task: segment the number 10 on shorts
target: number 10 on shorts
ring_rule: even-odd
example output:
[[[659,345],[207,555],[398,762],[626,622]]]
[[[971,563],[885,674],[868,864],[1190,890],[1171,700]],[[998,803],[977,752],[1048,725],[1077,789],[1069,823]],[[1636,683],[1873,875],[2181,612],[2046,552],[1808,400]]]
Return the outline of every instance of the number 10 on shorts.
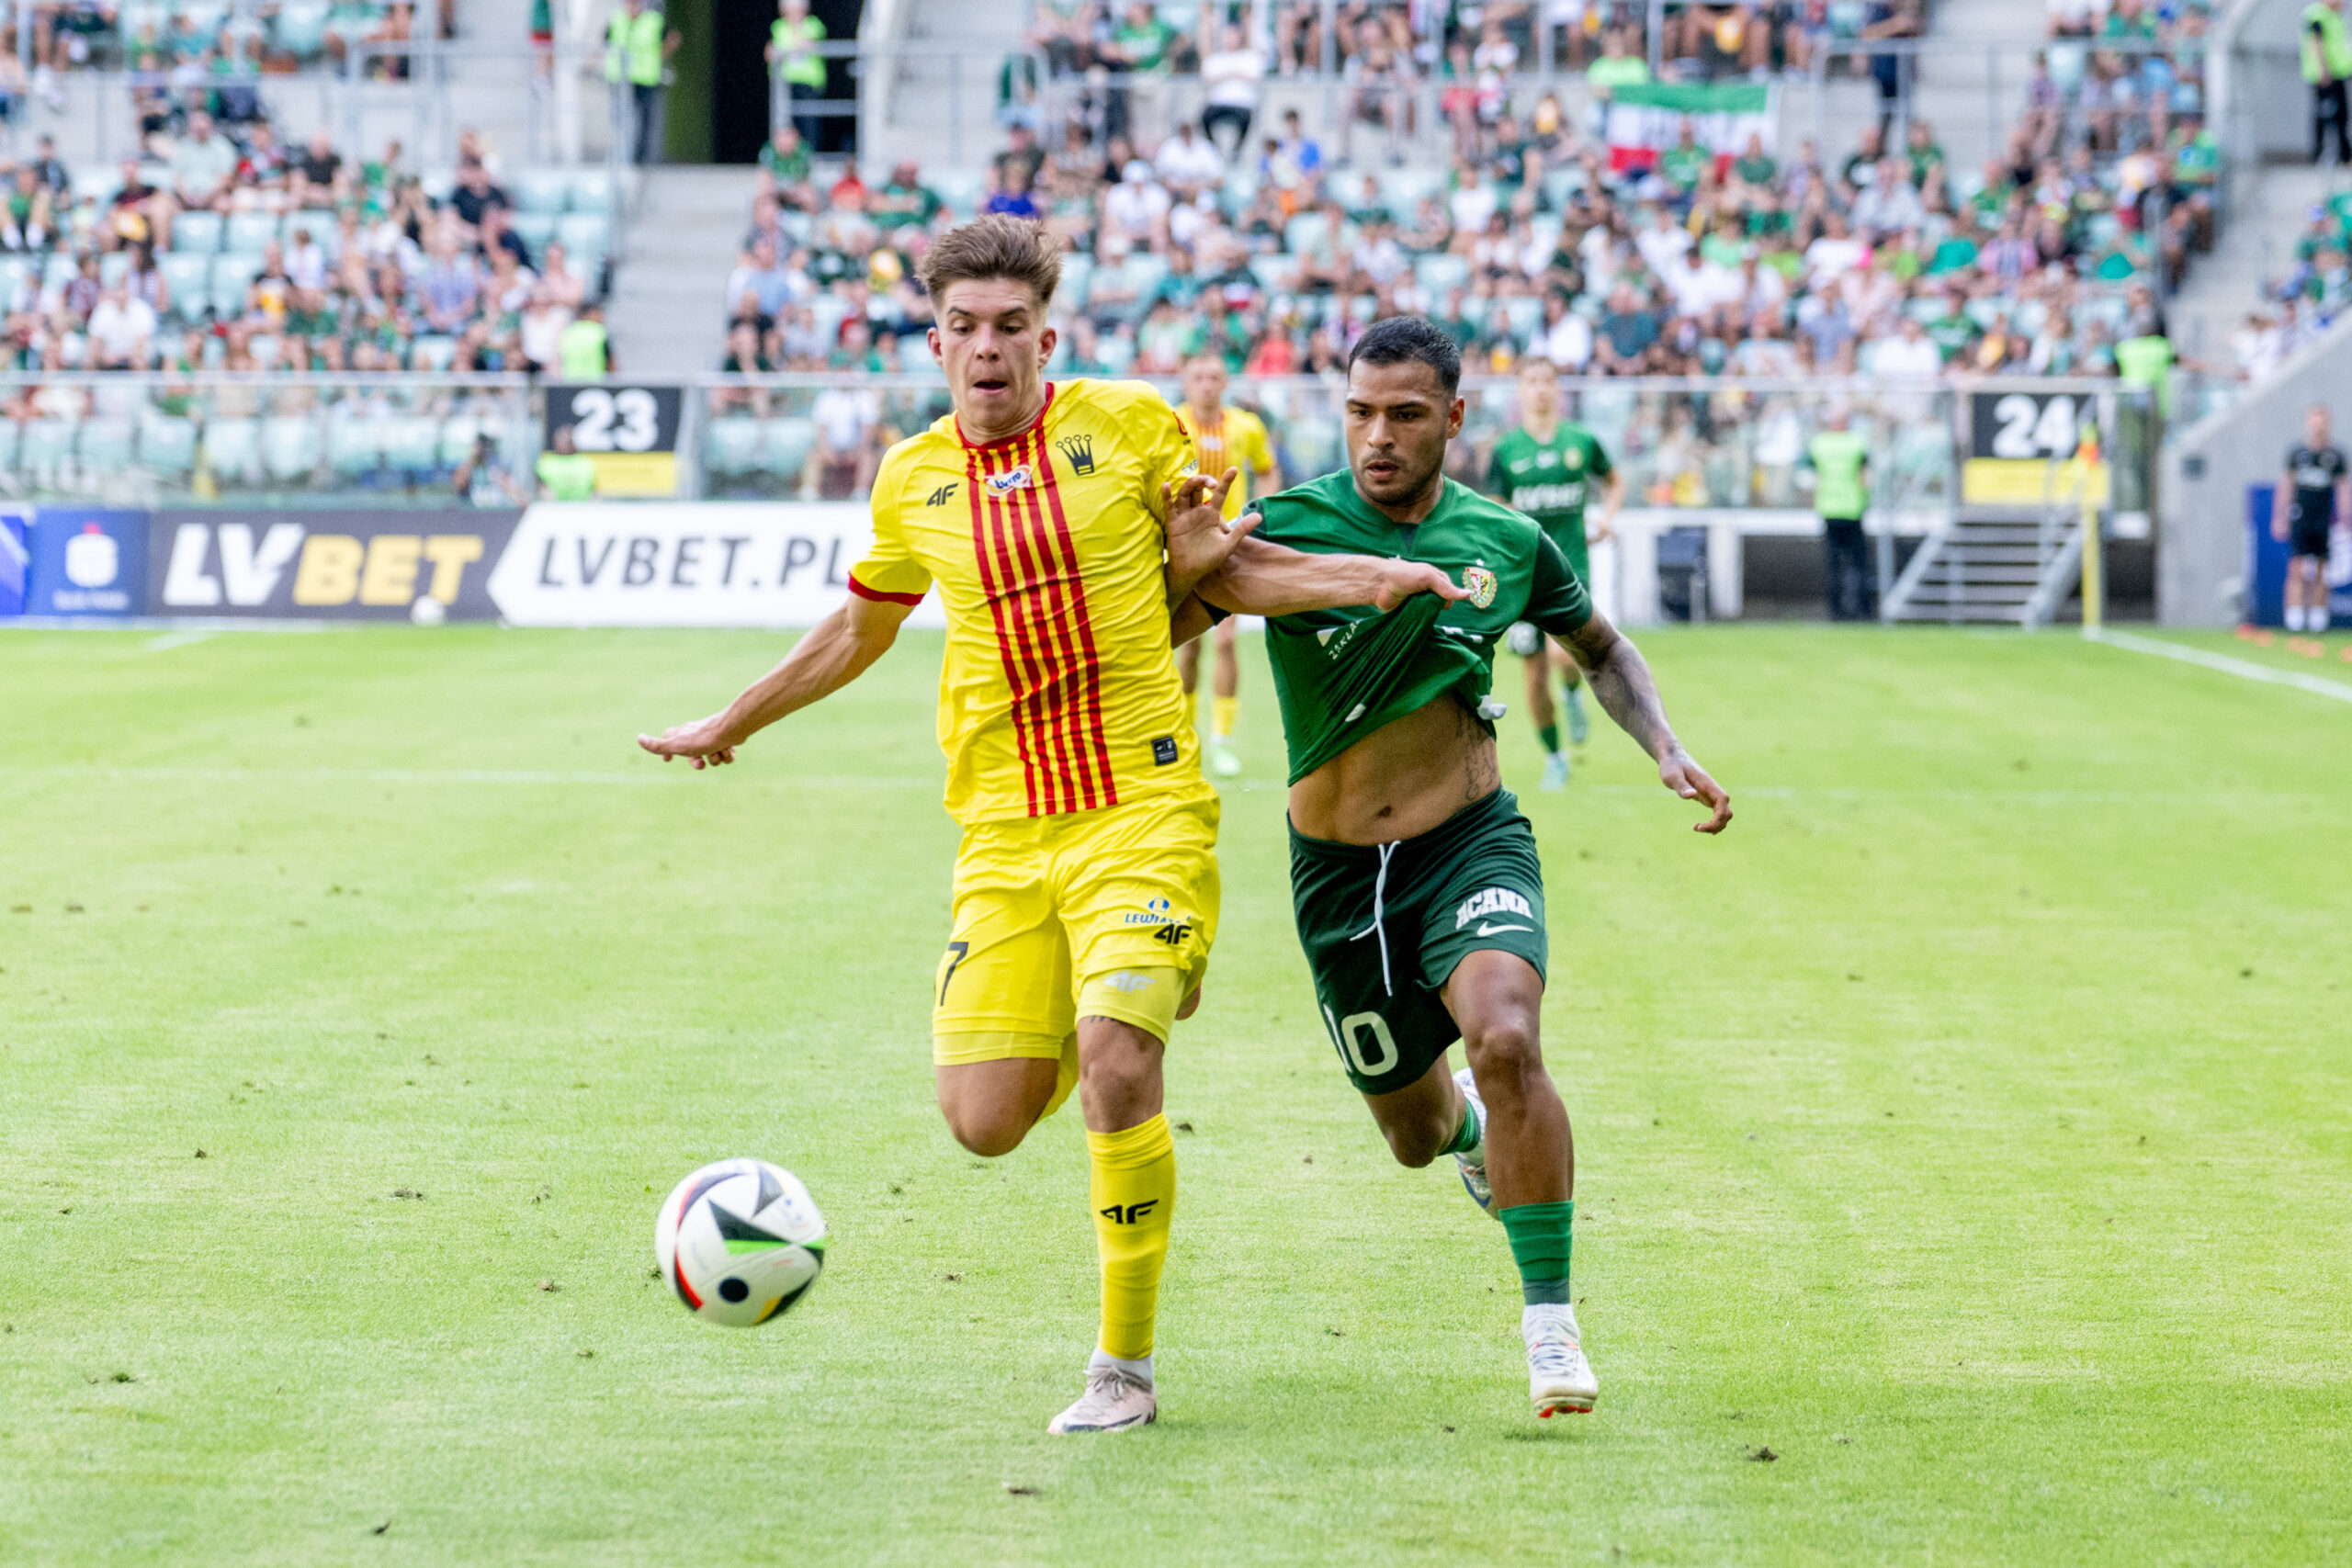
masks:
[[[1327,1004],[1321,1009],[1335,1044],[1345,1061],[1365,1078],[1376,1077],[1396,1068],[1401,1057],[1388,1024],[1379,1012],[1367,1010],[1352,1014],[1340,1021]]]

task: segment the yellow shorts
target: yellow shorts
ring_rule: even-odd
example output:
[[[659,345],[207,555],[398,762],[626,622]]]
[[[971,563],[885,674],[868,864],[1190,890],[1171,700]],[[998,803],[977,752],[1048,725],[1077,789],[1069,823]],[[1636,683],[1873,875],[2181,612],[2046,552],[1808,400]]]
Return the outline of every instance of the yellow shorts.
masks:
[[[1072,1055],[1082,992],[1085,1014],[1121,1018],[1164,1038],[1177,1007],[1204,976],[1216,925],[1220,891],[1215,848],[1219,818],[1219,798],[1204,787],[1095,811],[978,824],[966,829],[956,866],[951,938],[934,977],[934,1060],[942,1064]]]

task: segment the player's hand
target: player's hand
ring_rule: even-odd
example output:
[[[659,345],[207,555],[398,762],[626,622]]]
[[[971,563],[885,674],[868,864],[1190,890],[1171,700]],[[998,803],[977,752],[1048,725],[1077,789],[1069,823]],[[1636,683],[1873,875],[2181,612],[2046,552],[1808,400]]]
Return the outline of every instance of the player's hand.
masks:
[[[657,738],[640,734],[637,740],[642,749],[667,761],[685,757],[695,770],[734,762],[735,744],[726,737],[720,715],[701,721],[673,727]]]
[[[1238,472],[1230,467],[1216,481],[1196,474],[1162,487],[1168,558],[1165,574],[1170,604],[1181,604],[1203,581],[1221,568],[1262,519],[1255,513],[1246,513],[1227,526],[1221,509]]]
[[[2275,542],[2285,543],[2289,537],[2289,532],[2284,517],[2280,516],[2274,519],[2269,531]]]
[[[1587,538],[1589,545],[1597,545],[1606,542],[1614,536],[1613,520],[1609,519],[1600,519],[1589,529]]]
[[[1395,559],[1381,561],[1378,570],[1379,586],[1372,603],[1385,614],[1416,594],[1426,592],[1450,602],[1467,598],[1470,591],[1455,584],[1442,569],[1424,563]]]
[[[1660,782],[1683,798],[1699,800],[1713,811],[1709,819],[1693,825],[1693,831],[1709,834],[1721,833],[1733,818],[1729,795],[1680,747],[1671,750],[1659,762]]]

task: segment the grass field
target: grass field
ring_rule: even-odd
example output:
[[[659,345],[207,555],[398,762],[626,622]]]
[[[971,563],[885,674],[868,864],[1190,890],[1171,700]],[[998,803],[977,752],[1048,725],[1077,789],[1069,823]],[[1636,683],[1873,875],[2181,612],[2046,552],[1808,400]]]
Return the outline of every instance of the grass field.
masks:
[[[1684,736],[1737,798],[1731,832],[1706,841],[1624,739],[1604,728],[1566,796],[1528,796],[1548,866],[1555,950],[1546,1047],[1579,1131],[1577,1293],[1603,1395],[1589,1419],[1529,1418],[1508,1252],[1446,1171],[1394,1168],[1335,1066],[1290,934],[1272,706],[1254,649],[1244,738],[1261,775],[1227,796],[1224,925],[1207,1004],[1170,1055],[1183,1192],[1162,1316],[1160,1426],[1108,1441],[1046,1438],[1092,1337],[1093,1258],[1079,1124],[1068,1112],[994,1164],[957,1151],[931,1107],[926,1009],[954,846],[929,723],[938,643],[914,637],[857,687],[701,776],[635,754],[632,734],[711,708],[784,646],[757,635],[362,631],[311,636],[8,633],[0,654],[0,1562],[91,1562],[2307,1563],[2352,1557],[2352,1154],[2342,837],[2352,725],[2345,705],[2074,638],[1792,626],[1661,631],[1645,640]],[[757,1153],[805,1176],[836,1235],[826,1280],[793,1316],[752,1334],[694,1323],[650,1276],[653,1204],[688,1168]],[[1516,715],[1505,723],[1507,777],[1532,781],[1534,750]]]

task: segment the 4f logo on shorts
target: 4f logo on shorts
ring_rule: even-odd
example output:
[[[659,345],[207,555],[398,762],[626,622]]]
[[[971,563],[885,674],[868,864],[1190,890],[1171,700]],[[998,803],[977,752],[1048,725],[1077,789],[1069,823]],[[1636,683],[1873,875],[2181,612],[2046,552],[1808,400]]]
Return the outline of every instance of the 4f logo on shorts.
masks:
[[[1528,899],[1517,892],[1502,887],[1490,887],[1473,896],[1457,908],[1457,931],[1475,920],[1492,916],[1517,917],[1532,923],[1533,912]],[[1532,930],[1532,924],[1483,924],[1478,934],[1483,935],[1504,930]]]
[[[1154,934],[1155,939],[1171,947],[1179,947],[1188,939],[1193,928],[1189,922],[1176,922],[1162,925]]]
[[[1126,994],[1133,994],[1150,987],[1157,983],[1156,976],[1148,973],[1134,971],[1119,971],[1104,978],[1102,984],[1113,990]]]
[[[1024,463],[1004,474],[989,476],[986,480],[987,489],[994,495],[1002,496],[1015,490],[1030,488],[1032,483],[1031,468]]]
[[[1159,1201],[1155,1199],[1124,1206],[1116,1203],[1105,1207],[1098,1212],[1115,1224],[1133,1224],[1138,1223],[1157,1206]]]
[[[1498,581],[1495,573],[1481,565],[1469,567],[1463,573],[1462,585],[1467,592],[1470,602],[1478,609],[1486,609],[1493,604],[1498,591]]]

